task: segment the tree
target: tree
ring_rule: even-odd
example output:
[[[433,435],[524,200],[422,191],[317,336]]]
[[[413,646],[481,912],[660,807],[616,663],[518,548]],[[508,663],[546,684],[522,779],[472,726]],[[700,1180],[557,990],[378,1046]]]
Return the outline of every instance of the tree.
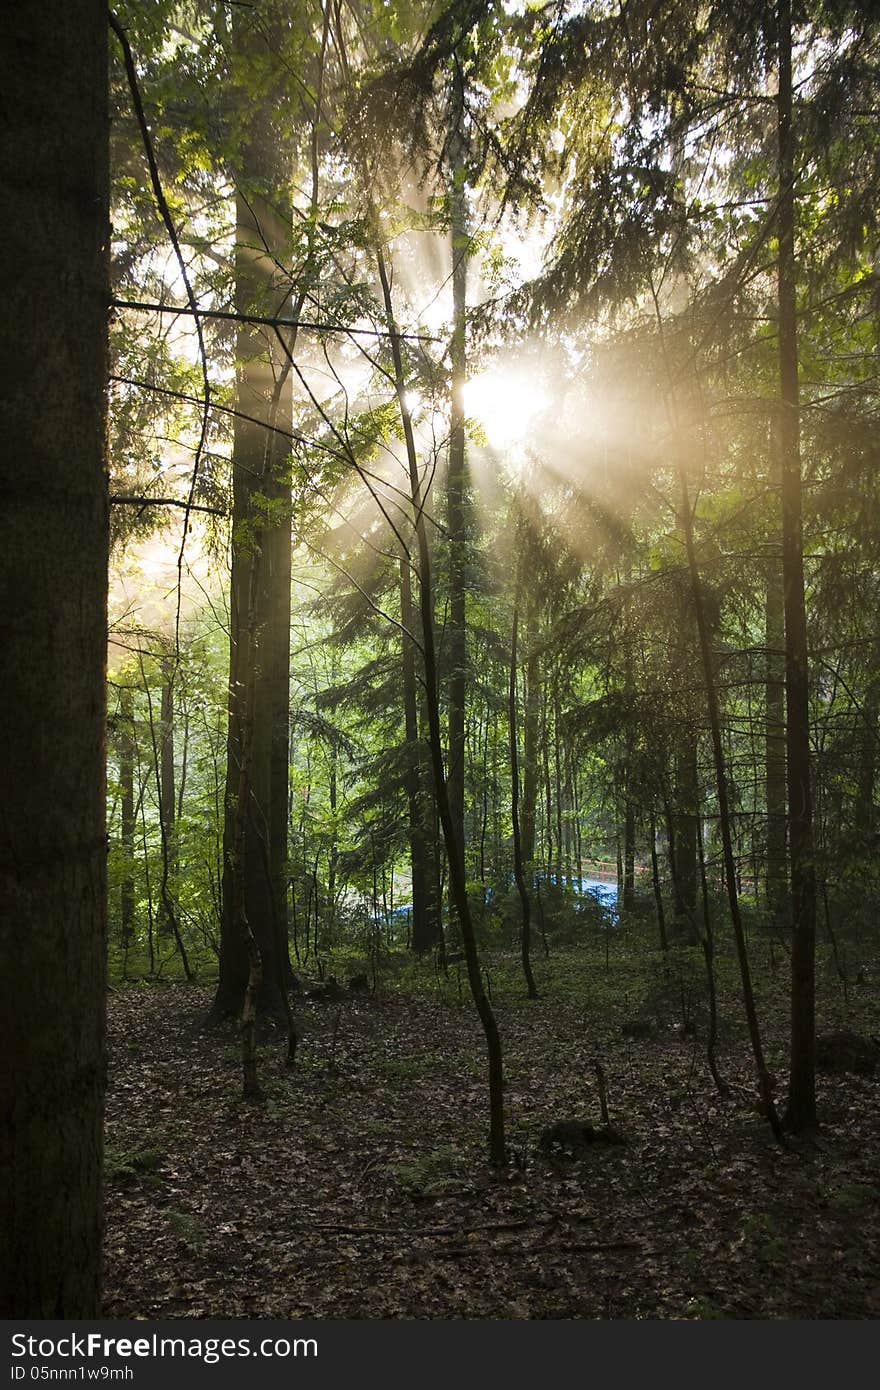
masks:
[[[284,430],[289,432],[292,407],[291,346],[270,329],[242,320],[236,337],[237,400],[232,459],[233,523],[231,547],[229,712],[224,841],[223,913],[219,981],[212,1013],[232,1017],[242,1011],[249,980],[251,947],[255,943],[261,959],[261,980],[257,1003],[262,1011],[283,1014],[290,969],[287,941],[286,882],[288,818],[291,544],[290,493]],[[232,74],[242,108],[238,113],[240,145],[235,158],[236,200],[235,298],[240,315],[299,316],[290,303],[293,285],[285,269],[291,237],[290,171],[284,167],[285,137],[272,122],[274,92],[258,90],[253,110],[248,101],[249,82],[264,83],[265,16],[235,11],[232,23]],[[277,87],[277,74],[273,69],[271,87]]]
[[[0,937],[7,994],[2,1008],[2,1232],[0,1236],[0,1308],[4,1317],[89,1318],[99,1313],[104,1065],[105,865],[104,744],[108,524],[105,424],[108,215],[107,11],[97,0],[23,1],[6,16],[0,66],[4,116],[0,129],[0,177],[9,209],[2,271],[4,311],[0,337],[4,386],[3,435],[16,446],[3,452],[0,540],[7,626],[2,648],[3,914]]]
[[[785,626],[786,758],[791,877],[792,943],[791,1069],[786,1121],[795,1130],[807,1129],[815,1123],[815,941],[816,901],[810,737],[799,414],[798,337],[796,299],[797,269],[795,257],[795,191],[792,74],[792,24],[790,0],[780,0],[777,12],[778,36],[778,291],[780,400],[779,425],[782,498],[782,555]]]
[[[450,154],[449,185],[453,310],[453,323],[450,347],[450,423],[446,499],[449,558],[449,594],[448,771],[449,797],[459,856],[465,864],[465,782],[467,678],[466,567],[469,526],[468,490],[469,486],[465,431],[466,335],[467,277],[469,241],[467,218],[463,75],[456,61],[450,104]]]

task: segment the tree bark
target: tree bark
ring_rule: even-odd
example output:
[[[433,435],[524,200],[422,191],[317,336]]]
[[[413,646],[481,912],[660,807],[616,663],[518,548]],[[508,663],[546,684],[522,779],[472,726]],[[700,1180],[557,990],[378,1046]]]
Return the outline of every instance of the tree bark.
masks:
[[[680,915],[677,929],[690,937],[697,904],[697,827],[696,818],[699,796],[696,739],[691,733],[689,744],[679,749],[676,758],[676,786],[675,791],[676,811],[675,828],[676,884],[677,910]]]
[[[520,831],[519,796],[517,678],[519,611],[519,583],[518,579],[512,622],[508,706],[508,717],[511,775],[511,808],[513,843],[514,873],[521,904],[521,958],[529,999],[537,999],[538,995],[530,960],[531,934],[531,906],[528,884],[525,876]]]
[[[785,633],[786,746],[792,930],[791,1065],[786,1123],[797,1132],[813,1127],[816,1117],[815,1076],[815,950],[816,898],[810,758],[808,664],[803,555],[802,493],[800,450],[798,350],[796,298],[794,156],[792,120],[792,44],[790,0],[778,0],[778,156],[779,236],[778,273],[780,412],[779,434],[782,469],[782,533]]]
[[[9,1319],[93,1319],[99,1314],[106,920],[105,691],[108,518],[105,439],[108,212],[107,9],[95,0],[22,0],[5,12],[0,58],[0,178],[5,200],[0,370],[3,381],[0,540],[4,633],[0,648],[2,821],[0,835],[3,910],[0,926],[4,987],[0,1026],[0,1316]]]
[[[158,732],[154,715],[152,696],[142,652],[139,657],[141,676],[147,705],[152,754],[153,770],[159,819],[162,864],[159,891],[158,934],[172,935],[181,960],[186,978],[190,981],[195,979],[182,936],[176,908],[170,886],[170,848],[165,819],[163,813],[163,799],[160,743],[161,737],[161,726]]]
[[[854,811],[854,826],[856,845],[860,853],[871,853],[875,848],[876,824],[875,796],[876,792],[878,741],[878,719],[880,715],[880,643],[875,642],[872,668],[868,675],[867,688],[862,707],[862,725],[859,766],[856,778],[856,793]]]
[[[159,793],[159,807],[166,878],[165,889],[168,894],[167,876],[175,877],[177,867],[175,837],[176,806],[174,719],[174,657],[163,658],[161,665],[161,696],[159,730],[159,762],[158,771]],[[160,931],[172,932],[172,924],[165,915],[163,910],[163,915],[160,919]]]
[[[665,916],[656,845],[656,824],[652,814],[650,849],[651,856],[652,884],[655,901],[656,912],[660,946],[665,958],[668,951],[668,943]]]
[[[465,434],[466,333],[465,324],[469,238],[466,193],[466,173],[461,150],[462,92],[460,71],[454,76],[453,152],[450,193],[453,314],[453,327],[450,347],[451,393],[447,488],[447,518],[450,592],[447,636],[450,670],[448,685],[448,783],[450,807],[459,857],[465,863],[465,722],[467,691],[466,578],[468,535],[468,473]]]
[[[252,965],[248,941],[240,929],[239,891],[243,900],[243,910],[263,963],[256,1007],[262,1014],[285,1015],[285,989],[291,973],[287,935],[287,837],[288,831],[291,530],[287,448],[274,427],[286,428],[293,412],[289,355],[272,331],[241,323],[237,339],[237,414],[234,421],[229,706],[224,842],[223,908],[219,983],[212,1011],[215,1017],[237,1016],[243,1007]],[[272,167],[273,137],[267,113],[261,110],[253,121],[242,151],[236,200],[235,309],[243,315],[265,308],[282,317],[291,286],[278,271],[290,234],[288,219],[272,203],[282,176]],[[235,51],[246,56],[251,41],[249,16],[234,12]],[[243,792],[247,799],[241,863],[235,857],[237,798]],[[248,779],[243,788],[240,773],[246,721],[251,720]],[[246,690],[253,677],[253,711],[245,714]],[[242,874],[240,891],[233,883],[233,871]],[[245,652],[256,665],[252,673],[245,666]]]
[[[404,629],[402,636],[403,685],[407,767],[406,771],[409,827],[412,897],[412,948],[418,955],[434,948],[440,940],[440,926],[432,884],[432,867],[429,849],[430,834],[427,822],[429,800],[423,774],[422,741],[419,734],[419,706],[416,670],[416,615],[412,599],[411,560],[408,555],[401,555],[400,562],[401,622]]]
[[[624,858],[623,908],[627,913],[635,909],[635,808],[630,792],[630,769],[628,760],[625,773]]]
[[[540,657],[537,647],[537,634],[534,607],[530,605],[527,623],[527,655],[525,667],[523,778],[521,824],[522,853],[524,869],[531,884],[534,880],[534,869],[536,849],[536,815],[539,777],[538,746],[541,700],[541,670]]]
[[[132,689],[124,685],[120,692],[118,750],[120,774],[121,831],[120,840],[125,863],[120,891],[120,928],[122,949],[127,951],[134,937],[135,915],[135,894],[133,870],[134,858],[135,814],[134,776],[135,762],[135,740]]]
[[[773,554],[768,561],[765,609],[766,680],[765,693],[765,798],[767,815],[765,889],[768,914],[774,926],[781,926],[787,915],[788,886],[786,864],[786,796],[784,630],[784,584],[778,555]],[[778,454],[771,467],[771,482],[775,484],[774,495],[778,494],[780,468]]]

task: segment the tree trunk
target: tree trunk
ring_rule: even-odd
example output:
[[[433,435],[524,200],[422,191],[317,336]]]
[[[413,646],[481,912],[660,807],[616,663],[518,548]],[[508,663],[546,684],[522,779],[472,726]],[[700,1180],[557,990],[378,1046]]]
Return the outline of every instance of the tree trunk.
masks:
[[[786,918],[788,889],[786,866],[786,796],[784,634],[784,584],[778,556],[773,554],[768,561],[765,613],[766,676],[765,697],[765,795],[767,819],[765,885],[767,908],[771,924],[780,927]],[[777,458],[771,466],[771,482],[779,484],[779,467]]]
[[[0,177],[6,200],[0,357],[3,380],[0,545],[4,597],[0,673],[3,706],[0,772],[4,794],[0,843],[3,905],[0,935],[5,988],[0,1018],[0,1172],[0,1315],[7,1319],[93,1319],[99,1314],[106,920],[105,689],[108,528],[105,427],[108,212],[107,10],[95,0],[21,0],[5,12],[0,71],[4,116],[0,126]]]
[[[158,935],[164,934],[173,936],[187,980],[191,981],[195,979],[180,930],[179,920],[170,885],[170,849],[168,835],[162,807],[163,798],[160,743],[161,728],[157,731],[151,692],[142,653],[139,657],[141,677],[147,702],[153,769],[159,818],[162,866],[159,889]]]
[[[289,658],[291,551],[287,446],[275,427],[288,428],[292,407],[289,354],[270,331],[242,323],[237,337],[237,415],[234,420],[229,709],[224,841],[223,911],[219,982],[212,1012],[215,1017],[237,1016],[243,1007],[251,967],[249,945],[238,924],[233,869],[242,876],[243,910],[262,960],[262,979],[256,1005],[259,1012],[284,1015],[286,987],[291,974],[287,935],[287,845],[289,766]],[[237,312],[287,315],[290,285],[277,271],[276,258],[282,261],[291,229],[270,200],[281,176],[271,167],[272,134],[268,117],[262,111],[252,125],[241,156],[236,204],[235,295]],[[242,862],[235,861],[234,848],[245,721],[252,717]],[[239,52],[247,52],[249,18],[236,13],[233,25]],[[245,693],[253,677],[253,716],[245,714]],[[245,652],[257,665],[252,673],[245,667]]]
[[[857,850],[862,853],[871,853],[875,848],[876,822],[875,797],[877,773],[878,738],[878,719],[880,715],[880,644],[875,644],[873,662],[862,707],[862,728],[859,766],[856,778],[856,794],[854,810],[854,827]]]
[[[655,901],[660,947],[665,956],[668,951],[668,943],[664,908],[656,847],[656,824],[652,814],[650,850],[651,854],[652,884]]]
[[[541,718],[541,743],[542,757],[544,830],[546,875],[549,881],[553,871],[553,810],[550,774],[549,747],[550,740],[549,723],[549,697],[545,688],[543,695]]]
[[[401,621],[404,630],[402,637],[403,684],[407,766],[407,784],[412,894],[412,948],[418,955],[432,949],[438,944],[440,936],[439,923],[432,884],[432,869],[429,848],[430,835],[426,817],[429,802],[423,776],[422,740],[419,735],[419,707],[415,660],[416,616],[412,600],[410,557],[402,554],[400,561]]]
[[[686,469],[682,463],[679,470],[682,499],[682,519],[693,606],[705,687],[718,803],[726,886],[740,972],[744,1005],[758,1084],[761,1108],[777,1139],[782,1140],[782,1131],[773,1096],[773,1082],[766,1065],[756,1008],[745,936],[738,898],[730,812],[727,770],[722,738],[721,717],[715,669],[695,544],[693,520]]]
[[[520,830],[519,805],[519,786],[517,714],[517,673],[519,610],[519,579],[513,613],[510,661],[508,712],[511,776],[511,807],[513,842],[514,873],[521,904],[521,958],[529,999],[539,998],[530,962],[531,926],[531,906],[529,892],[524,870]]]
[[[786,1123],[797,1132],[814,1126],[816,1115],[815,1084],[815,940],[816,902],[810,762],[807,639],[804,579],[795,256],[794,142],[792,126],[792,45],[790,0],[778,0],[778,149],[779,229],[778,280],[780,398],[780,446],[782,469],[782,534],[785,623],[786,744],[789,829],[792,933],[791,1068]]]
[[[630,775],[629,764],[627,764],[625,782],[624,852],[623,910],[629,912],[635,909],[635,808],[629,791]]]
[[[466,451],[464,390],[466,378],[466,349],[465,322],[469,241],[464,162],[460,151],[462,110],[461,76],[457,69],[455,80],[454,147],[450,187],[453,318],[453,329],[450,347],[451,393],[447,488],[447,518],[450,588],[447,638],[450,667],[448,689],[448,781],[450,808],[459,857],[465,863],[465,718],[467,691],[466,574],[468,535],[468,472]]]
[[[376,238],[377,262],[394,367],[395,385],[406,447],[415,536],[418,552],[419,598],[430,753],[435,793],[447,856],[450,896],[459,921],[470,989],[486,1037],[489,1099],[489,1155],[491,1164],[501,1167],[506,1161],[503,1091],[504,1087],[502,1047],[495,1015],[484,988],[468,894],[464,861],[458,850],[457,830],[450,802],[447,777],[444,766],[440,717],[438,670],[435,645],[432,574],[416,445],[408,403],[401,345],[394,317],[391,290],[380,240]]]
[[[676,813],[674,833],[676,864],[677,908],[682,916],[677,927],[690,937],[697,907],[697,829],[696,816],[699,798],[696,739],[692,734],[688,746],[681,748],[676,757]]]
[[[168,657],[161,662],[161,698],[159,728],[159,812],[161,820],[163,851],[167,860],[167,872],[172,878],[176,874],[177,864],[175,840],[176,805],[174,723],[174,658]],[[170,932],[172,928],[170,922],[166,920],[159,926]]]
[[[541,681],[540,658],[537,648],[537,635],[534,609],[530,608],[527,626],[527,655],[525,669],[523,780],[521,821],[521,839],[524,870],[530,884],[534,882],[534,869],[536,849],[536,814],[539,776],[538,745],[541,699]]]
[[[124,951],[128,951],[134,936],[135,915],[134,854],[135,817],[134,771],[135,765],[135,737],[134,730],[133,697],[130,687],[123,687],[120,692],[119,729],[118,742],[120,778],[121,824],[121,846],[124,858],[123,876],[120,891],[120,920],[121,942]]]

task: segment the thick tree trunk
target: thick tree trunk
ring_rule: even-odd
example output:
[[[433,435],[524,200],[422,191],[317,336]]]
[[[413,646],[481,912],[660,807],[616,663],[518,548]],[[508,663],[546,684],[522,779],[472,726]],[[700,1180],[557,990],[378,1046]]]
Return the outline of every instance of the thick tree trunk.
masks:
[[[219,980],[213,1016],[237,1016],[244,1005],[251,965],[249,945],[236,922],[234,872],[240,873],[244,913],[262,959],[262,977],[256,1005],[259,1012],[285,1014],[284,991],[290,975],[286,909],[289,760],[289,655],[291,550],[287,446],[275,428],[288,428],[291,411],[290,367],[287,354],[271,332],[242,324],[237,341],[237,415],[234,424],[229,710],[224,843],[223,911]],[[271,169],[267,166],[269,130],[256,121],[244,150],[237,197],[236,308],[241,313],[283,313],[289,285],[279,277],[273,256],[283,257],[290,230],[270,202]],[[242,862],[235,861],[237,800],[243,790],[247,798]],[[243,788],[240,774],[245,719],[251,719],[248,784]],[[245,692],[253,675],[253,712],[245,715]],[[246,669],[245,652],[256,665],[253,673]]]
[[[799,1132],[815,1124],[815,950],[816,894],[810,761],[807,638],[804,578],[795,256],[794,143],[792,127],[792,45],[790,0],[780,0],[778,8],[778,150],[779,228],[778,279],[780,397],[780,448],[782,468],[782,517],[785,630],[786,745],[789,828],[792,936],[791,1067],[786,1123]]]
[[[4,633],[0,647],[2,823],[0,837],[3,911],[0,926],[4,986],[0,1023],[0,1316],[9,1319],[93,1319],[99,1314],[104,1033],[106,850],[104,753],[108,515],[105,440],[108,209],[107,8],[93,0],[21,0],[5,11],[0,49],[0,179],[5,201],[0,377],[3,382],[0,540]]]

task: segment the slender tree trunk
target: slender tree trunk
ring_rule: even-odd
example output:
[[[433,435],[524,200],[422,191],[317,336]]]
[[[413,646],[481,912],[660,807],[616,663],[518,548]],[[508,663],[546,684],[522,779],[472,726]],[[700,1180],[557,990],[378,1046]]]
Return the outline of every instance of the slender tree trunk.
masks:
[[[541,718],[541,735],[542,767],[544,787],[544,826],[546,869],[547,879],[551,877],[553,870],[553,854],[554,850],[553,835],[553,812],[549,752],[550,733],[549,726],[549,699],[545,688],[543,695]]]
[[[142,654],[139,659],[144,692],[146,696],[156,796],[159,818],[162,869],[159,888],[159,902],[158,933],[172,934],[183,968],[186,979],[192,982],[195,978],[180,930],[179,920],[170,885],[170,848],[166,824],[162,812],[162,784],[160,743],[161,737],[161,728],[157,731],[151,692]]]
[[[561,769],[560,710],[559,674],[558,669],[554,672],[553,687],[553,786],[555,818],[557,864],[557,883],[562,888],[564,880],[563,797],[562,799]]]
[[[630,913],[635,907],[635,807],[629,791],[630,771],[627,762],[625,790],[624,849],[624,869],[623,908]]]
[[[688,745],[679,749],[676,758],[676,784],[675,797],[677,810],[674,841],[675,845],[677,890],[682,912],[682,920],[679,927],[689,934],[695,918],[697,899],[697,830],[696,819],[699,797],[696,738],[691,734]]]
[[[541,699],[541,678],[540,657],[537,648],[537,628],[534,607],[530,604],[527,625],[527,654],[525,670],[523,785],[521,823],[521,838],[524,869],[531,885],[534,881],[534,871],[536,851],[536,816],[539,774],[538,745]]]
[[[448,690],[448,781],[450,806],[459,857],[465,863],[465,723],[467,690],[466,575],[469,523],[468,495],[469,483],[466,451],[464,390],[466,379],[466,346],[465,323],[469,240],[466,189],[466,173],[462,150],[463,97],[460,72],[456,69],[453,123],[453,153],[450,186],[453,324],[450,352],[451,382],[450,433],[448,454],[447,501],[450,588],[447,638],[450,667]]]
[[[337,877],[339,852],[337,816],[338,804],[338,773],[339,753],[338,742],[334,734],[329,748],[328,791],[331,830],[330,845],[328,855],[327,895],[328,905],[328,922],[331,933],[334,932],[337,907]],[[338,667],[335,652],[331,666],[330,679],[335,688],[338,678]],[[337,707],[335,698],[329,709],[330,718],[335,721]]]
[[[778,0],[778,162],[779,208],[778,296],[779,303],[780,445],[782,468],[782,518],[785,627],[786,745],[789,827],[792,937],[791,1066],[786,1124],[798,1132],[814,1126],[816,1118],[815,1077],[815,944],[816,900],[811,779],[806,609],[804,580],[795,252],[794,138],[792,127],[792,45],[790,0]]]
[[[531,906],[529,892],[524,870],[520,830],[519,805],[519,780],[517,730],[517,680],[519,603],[519,584],[518,580],[513,613],[511,643],[508,712],[511,776],[511,808],[513,841],[514,873],[521,904],[521,958],[529,999],[536,999],[538,995],[530,960],[531,930]]]
[[[156,969],[155,949],[156,945],[154,927],[155,921],[151,875],[145,800],[147,781],[150,773],[142,768],[136,743],[135,754],[137,761],[137,771],[139,787],[139,808],[141,824],[141,843],[144,867],[144,880],[147,904],[147,931],[149,970],[150,977],[154,977]]]
[[[120,892],[120,921],[122,946],[126,952],[134,939],[135,918],[135,889],[133,868],[134,860],[135,814],[134,774],[135,762],[135,745],[133,695],[130,687],[124,686],[120,692],[119,735],[118,739],[121,795],[121,845],[125,862]]]
[[[709,1024],[707,1036],[707,1059],[711,1075],[720,1095],[726,1094],[728,1089],[719,1074],[716,1056],[717,1034],[717,996],[714,961],[714,931],[709,902],[702,831],[698,820],[698,842],[699,864],[703,918],[702,946],[707,979],[707,988],[709,1007]]]
[[[862,718],[863,722],[859,766],[856,778],[856,794],[854,810],[854,827],[857,846],[861,852],[871,852],[875,849],[876,819],[875,801],[877,770],[878,740],[878,719],[880,715],[880,644],[875,644],[874,657],[862,708]]]
[[[727,771],[722,738],[721,717],[713,658],[694,537],[693,519],[686,470],[682,463],[680,470],[684,535],[694,611],[705,687],[714,763],[727,892],[741,978],[744,1005],[755,1065],[762,1109],[777,1139],[782,1140],[782,1131],[773,1096],[773,1083],[765,1062],[736,883],[736,875],[731,827]]]
[[[426,818],[426,790],[422,784],[422,742],[419,735],[419,706],[416,670],[416,615],[412,601],[411,558],[403,554],[400,559],[400,579],[402,638],[403,684],[407,766],[407,786],[412,894],[412,948],[418,955],[433,949],[439,941],[439,922],[436,912],[432,910],[432,899]]]
[[[175,665],[173,658],[164,658],[161,664],[162,679],[159,733],[160,753],[159,766],[160,800],[159,810],[162,822],[164,842],[167,847],[168,866],[169,874],[173,877],[177,870],[176,840],[176,791],[174,721],[175,715],[174,688]]]
[[[0,360],[3,381],[0,540],[4,633],[0,648],[2,824],[0,828],[0,941],[4,986],[0,1022],[0,1316],[6,1319],[94,1319],[100,1312],[102,1129],[105,1066],[104,1021],[106,926],[105,688],[108,531],[105,437],[108,214],[107,10],[95,0],[21,0],[4,12],[0,65],[0,179],[5,199]]]
[[[772,554],[768,561],[765,616],[766,677],[765,696],[765,793],[767,820],[765,882],[766,902],[771,925],[781,926],[786,916],[788,890],[786,866],[786,794],[784,634],[784,584],[778,557]],[[770,479],[779,485],[778,460],[774,460]]]
[[[177,793],[176,816],[178,823],[182,820],[186,794],[189,769],[190,735],[190,708],[188,699],[179,700],[182,720],[182,740],[180,756],[180,775],[177,785]],[[175,844],[175,868],[179,862],[179,848]]]
[[[484,717],[480,728],[481,768],[480,780],[481,786],[481,800],[479,854],[479,875],[482,886],[486,884],[486,845],[489,817],[489,743],[490,713],[488,704],[484,702],[483,711]]]
[[[664,909],[656,846],[656,825],[652,815],[651,826],[651,855],[652,883],[655,901],[659,937],[661,949],[666,957],[668,950],[668,943]]]
[[[576,869],[579,886],[583,878],[583,851],[578,766],[574,764],[572,774],[572,786],[575,839],[575,855]]]
[[[459,852],[456,826],[450,802],[441,735],[438,672],[434,635],[434,616],[432,574],[416,445],[407,398],[401,343],[394,317],[391,289],[380,240],[376,239],[377,261],[394,368],[396,391],[406,447],[415,536],[418,550],[419,597],[430,752],[437,806],[446,848],[450,893],[459,921],[470,989],[486,1037],[489,1092],[489,1154],[492,1165],[501,1166],[506,1162],[503,1092],[504,1088],[502,1046],[494,1013],[484,987],[467,890],[464,860]]]

